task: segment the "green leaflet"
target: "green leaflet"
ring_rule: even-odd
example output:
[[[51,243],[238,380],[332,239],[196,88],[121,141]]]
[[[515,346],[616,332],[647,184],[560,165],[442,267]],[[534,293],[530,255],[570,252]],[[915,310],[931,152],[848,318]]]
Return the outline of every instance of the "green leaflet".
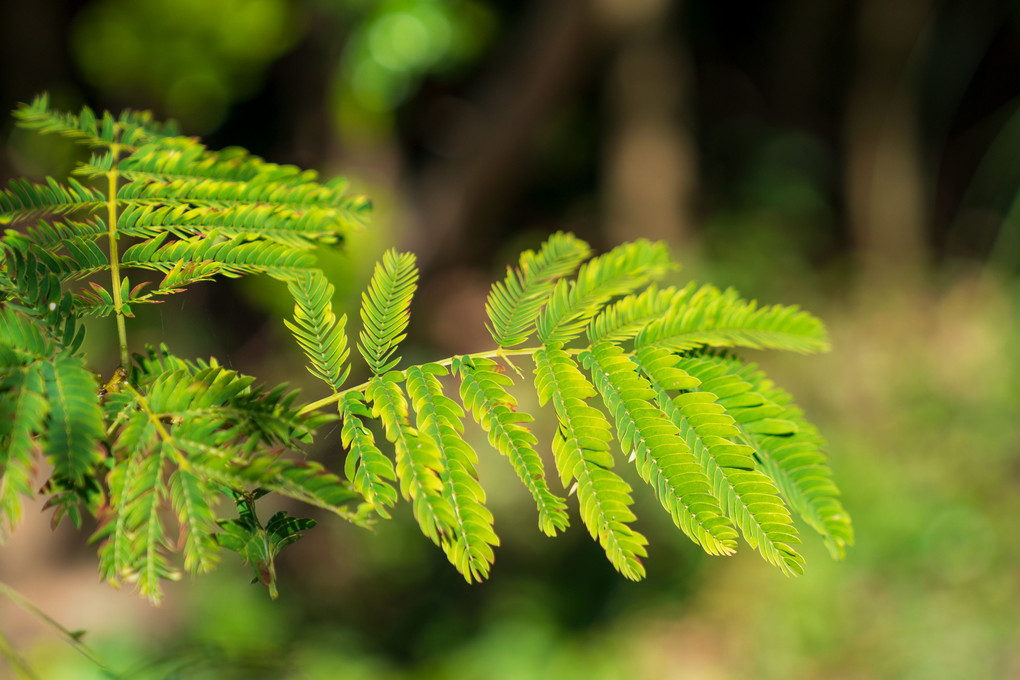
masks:
[[[700,390],[698,381],[680,368],[676,357],[661,349],[645,348],[638,352],[638,360],[657,395],[657,404],[677,427],[712,483],[713,495],[720,500],[727,517],[733,521],[751,547],[758,549],[765,559],[790,575],[803,572],[803,558],[791,547],[799,541],[792,520],[771,479],[755,467],[752,448],[733,443],[739,433],[733,419],[718,402],[714,393]],[[698,386],[692,390],[672,397],[670,391],[681,384],[689,390],[692,382]]]
[[[95,396],[97,387],[94,377],[86,370],[81,359],[66,355],[58,355],[53,361],[40,363],[40,371],[46,385],[46,398],[49,406],[44,451],[54,467],[55,475],[74,485],[83,485],[87,478],[94,477],[94,469],[102,460],[103,456],[99,449],[99,440],[103,435],[102,415]]]
[[[618,343],[632,339],[651,323],[660,319],[674,308],[678,295],[675,288],[660,289],[653,283],[643,292],[638,295],[629,295],[606,307],[593,319],[587,330],[588,339],[593,344],[603,341]]]
[[[717,381],[728,378],[738,381],[754,391],[752,400],[744,399],[742,403],[731,395],[719,399],[733,413],[739,424],[743,440],[754,448],[765,471],[776,483],[785,498],[806,523],[822,535],[831,554],[838,559],[845,557],[846,547],[854,543],[854,535],[848,514],[839,501],[839,492],[825,454],[826,443],[815,427],[808,422],[789,394],[777,387],[753,364],[746,365],[734,358],[706,356],[692,372],[701,372]]]
[[[350,370],[347,360],[349,353],[345,331],[346,315],[337,320],[333,312],[331,301],[334,289],[321,271],[301,272],[288,282],[288,289],[295,300],[294,323],[285,320],[285,324],[291,331],[311,363],[309,371],[329,385],[336,393],[345,381]]]
[[[638,580],[646,574],[640,558],[647,555],[645,537],[627,525],[636,519],[631,510],[630,486],[612,470],[614,461],[610,453],[610,426],[601,412],[585,404],[583,399],[594,396],[595,391],[580,372],[570,357],[560,348],[539,349],[534,355],[536,364],[535,378],[541,404],[552,400],[560,425],[553,442],[553,451],[562,482],[566,486],[575,481],[582,519],[593,537],[599,541],[611,563],[627,578]]]
[[[733,346],[794,351],[802,354],[829,350],[829,342],[824,327],[818,319],[794,306],[773,305],[758,307],[757,302],[742,300],[732,288],[722,292],[710,284],[699,286],[692,283],[674,295],[667,314],[651,323],[638,334],[636,345],[664,347],[676,352],[702,347],[729,347]]]
[[[14,179],[6,190],[0,190],[0,224],[9,223],[49,214],[59,215],[78,210],[95,210],[104,205],[104,197],[100,192],[84,186],[72,178],[68,179],[66,184],[48,177],[45,183],[35,183],[22,179]]]
[[[372,417],[364,401],[364,395],[356,391],[346,392],[338,406],[343,425],[341,433],[342,444],[347,451],[345,466],[345,474],[352,482],[355,490],[359,492],[378,514],[385,518],[390,518],[385,506],[394,506],[397,501],[397,493],[389,482],[396,480],[396,473],[392,461],[377,448],[372,432],[364,425],[364,420]]]
[[[478,480],[476,471],[477,455],[462,437],[464,412],[455,402],[443,395],[438,376],[448,375],[447,369],[437,364],[427,364],[406,369],[407,388],[414,406],[417,427],[421,436],[428,437],[439,455],[439,476],[442,483],[442,495],[450,503],[454,521],[449,528],[453,535],[443,540],[442,545],[450,560],[469,582],[486,579],[495,556],[491,547],[499,545],[499,540],[493,529],[493,517],[485,505],[485,494]]]
[[[522,253],[518,267],[509,269],[505,281],[494,283],[486,302],[486,309],[491,324],[487,329],[500,347],[510,347],[523,343],[533,331],[538,314],[548,298],[557,280],[573,272],[582,261],[591,254],[587,244],[572,235],[557,231],[548,239],[537,254],[530,250]]]
[[[399,253],[392,249],[384,253],[382,261],[377,264],[368,290],[362,296],[361,318],[364,326],[360,336],[359,349],[374,375],[382,375],[398,364],[401,357],[393,357],[398,345],[404,338],[409,319],[409,306],[417,284],[418,275],[414,255],[407,253]]]
[[[443,486],[441,479],[443,462],[436,444],[427,436],[423,436],[409,424],[407,402],[399,383],[403,376],[395,371],[382,376],[376,376],[369,380],[365,395],[372,405],[372,415],[381,421],[386,431],[386,437],[394,446],[396,461],[396,471],[403,497],[412,502],[414,516],[425,535],[439,546],[452,535],[452,527],[456,524],[455,512],[449,499],[442,494]]]
[[[618,437],[624,451],[631,451],[642,479],[652,487],[663,506],[670,514],[677,526],[711,555],[733,554],[735,532],[724,516],[718,500],[712,493],[710,482],[682,437],[679,428],[652,401],[657,395],[647,381],[638,374],[638,367],[619,347],[603,342],[581,353],[579,357],[584,366],[592,373],[595,384],[616,421]]]
[[[213,507],[217,497],[211,488],[202,478],[187,470],[177,469],[171,476],[169,482],[169,493],[171,502],[184,536],[184,569],[195,574],[211,571],[219,560],[219,549],[213,537],[216,529],[216,515]]]
[[[30,104],[22,104],[13,112],[19,126],[45,134],[58,134],[89,146],[104,147],[118,140],[123,144],[130,146],[149,140],[178,134],[176,124],[156,122],[150,112],[126,110],[116,118],[107,111],[99,117],[88,107],[83,107],[78,115],[52,110],[49,105],[49,98],[47,94],[38,95]]]
[[[498,370],[499,366],[490,359],[474,357],[457,357],[453,359],[453,370],[461,375],[460,395],[462,402],[488,434],[489,444],[509,459],[520,479],[535,500],[539,513],[538,526],[546,535],[553,536],[559,531],[565,530],[569,523],[565,501],[550,490],[546,481],[544,466],[535,448],[537,440],[526,425],[534,420],[531,416],[516,409],[517,401],[505,388],[513,383],[511,378]]]
[[[33,497],[32,474],[35,465],[33,436],[42,431],[47,412],[47,405],[44,395],[45,381],[37,363],[21,369],[7,370],[0,373],[2,389],[6,397],[0,403],[0,482],[0,544],[20,522],[22,515],[22,497]]]
[[[537,322],[538,336],[545,345],[568,342],[582,331],[591,318],[597,315],[604,305],[615,297],[629,293],[675,267],[664,244],[640,240],[619,246],[608,253],[599,256],[582,265],[575,280],[570,282],[562,280],[557,283]]]

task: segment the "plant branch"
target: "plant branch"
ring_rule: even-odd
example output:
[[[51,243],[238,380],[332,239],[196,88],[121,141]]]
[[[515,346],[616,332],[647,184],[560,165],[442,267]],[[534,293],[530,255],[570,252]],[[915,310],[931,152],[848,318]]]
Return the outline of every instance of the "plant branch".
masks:
[[[121,293],[121,285],[117,225],[117,192],[118,172],[116,164],[119,148],[118,144],[113,144],[110,149],[113,165],[110,171],[106,173],[108,180],[108,194],[107,199],[109,248],[112,284],[112,289],[120,349],[120,355],[121,367],[126,368],[130,365],[130,360],[127,343],[125,317],[123,311],[123,301]]]
[[[0,632],[0,658],[5,659],[11,668],[21,677],[30,680],[39,680],[39,676],[34,672],[22,655],[19,654],[7,636]]]
[[[82,633],[69,630],[56,621],[15,589],[3,582],[0,582],[0,593],[15,604],[53,629],[71,646],[97,667],[104,675],[114,680],[121,677],[98,658],[96,654],[80,640]]]
[[[522,375],[521,371],[506,358],[510,356],[530,356],[543,347],[532,347],[521,349],[506,349],[500,348],[460,356],[468,358],[480,358],[503,359],[518,375]],[[304,414],[338,402],[348,393],[354,391],[363,391],[368,385],[368,381],[335,393],[329,396],[308,404],[299,409],[299,414]],[[433,363],[447,367],[451,365],[455,357],[450,357]],[[567,354],[577,354],[579,350],[566,349]]]

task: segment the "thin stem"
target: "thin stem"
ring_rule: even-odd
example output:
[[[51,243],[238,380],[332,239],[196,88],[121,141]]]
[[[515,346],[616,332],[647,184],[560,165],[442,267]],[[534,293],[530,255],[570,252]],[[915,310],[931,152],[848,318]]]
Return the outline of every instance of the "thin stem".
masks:
[[[103,672],[108,677],[113,679],[121,677],[102,662],[92,650],[80,640],[81,634],[71,631],[60,624],[15,589],[0,581],[0,594],[6,597],[27,612],[55,630],[66,642]]]
[[[125,317],[123,311],[123,301],[121,293],[121,285],[117,225],[117,192],[118,172],[116,162],[119,149],[118,144],[112,144],[110,150],[113,161],[112,169],[107,173],[108,183],[108,198],[107,202],[109,247],[112,284],[112,293],[120,347],[121,367],[127,368],[130,362],[127,342]]]
[[[39,676],[34,672],[27,662],[17,651],[7,636],[0,632],[0,658],[6,659],[10,667],[15,670],[19,677],[31,680],[40,680]]]
[[[155,413],[144,396],[129,383],[125,383],[124,388],[132,394],[138,401],[139,406],[144,412],[162,440],[169,445],[171,456],[176,464],[183,470],[191,472],[193,468],[190,462],[186,457],[172,435],[166,428],[159,415]]]
[[[522,349],[505,349],[501,348],[465,355],[458,355],[468,358],[478,358],[505,359],[510,356],[532,355],[543,347],[531,347]],[[363,391],[369,383],[365,382],[335,393],[332,395],[308,404],[299,409],[299,414],[307,413],[338,402],[348,393],[354,391]],[[455,357],[452,357],[435,362],[442,366],[450,366]],[[506,362],[520,375],[519,369],[508,361]],[[581,350],[566,349],[568,353],[575,354]]]

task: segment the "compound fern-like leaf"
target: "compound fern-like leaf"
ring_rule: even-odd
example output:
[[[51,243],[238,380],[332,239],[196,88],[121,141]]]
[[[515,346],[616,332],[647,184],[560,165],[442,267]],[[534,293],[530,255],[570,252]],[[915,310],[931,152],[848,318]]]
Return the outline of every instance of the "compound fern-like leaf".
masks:
[[[538,336],[544,344],[565,343],[577,336],[612,298],[629,293],[675,267],[664,244],[638,240],[618,247],[585,263],[573,281],[561,280],[557,282],[537,321]]]
[[[734,420],[717,401],[715,394],[700,390],[700,382],[683,370],[683,360],[660,349],[644,348],[638,352],[638,360],[656,394],[657,404],[678,428],[712,483],[713,494],[719,499],[726,514],[738,527],[749,545],[759,550],[765,559],[789,575],[803,573],[803,558],[791,547],[799,542],[792,520],[771,479],[755,467],[753,448],[735,443],[740,433]],[[673,397],[671,392],[678,389],[690,390]]]
[[[364,402],[365,396],[356,390],[345,393],[337,406],[343,423],[341,434],[342,443],[347,452],[345,464],[345,474],[356,489],[381,517],[390,518],[386,508],[394,506],[397,501],[397,492],[390,483],[397,479],[392,461],[379,450],[375,443],[373,434],[364,424],[364,420],[373,417]]]
[[[129,148],[148,140],[180,134],[174,122],[162,123],[154,120],[153,115],[147,111],[126,110],[116,117],[106,111],[98,118],[92,109],[85,105],[77,115],[53,110],[50,106],[48,94],[38,95],[30,104],[22,104],[13,112],[19,126],[43,134],[55,134],[69,138],[87,146],[105,147],[117,142]]]
[[[213,537],[217,528],[214,504],[218,497],[200,477],[186,470],[176,469],[170,477],[169,484],[169,497],[180,526],[183,540],[184,568],[193,574],[210,572],[219,561],[219,547]]]
[[[361,316],[364,327],[360,335],[359,350],[374,375],[382,375],[398,364],[401,357],[394,357],[398,345],[404,338],[410,315],[409,308],[417,283],[418,274],[414,256],[409,253],[399,253],[391,248],[384,254],[382,260],[377,264],[368,289],[362,296]]]
[[[680,352],[700,347],[744,347],[785,350],[803,353],[826,351],[830,346],[824,327],[817,318],[793,306],[774,305],[759,307],[756,302],[741,299],[733,288],[722,291],[711,285],[696,286],[693,282],[676,294],[668,312],[641,332],[636,341],[639,346],[658,346]]]
[[[309,371],[330,386],[334,392],[338,392],[345,381],[350,370],[347,360],[349,353],[345,331],[346,315],[337,320],[333,312],[331,301],[334,289],[319,270],[314,270],[298,274],[288,282],[288,289],[295,300],[294,323],[285,319],[285,324],[291,331],[311,363]]]
[[[98,444],[104,435],[103,418],[96,397],[97,385],[95,379],[85,367],[82,358],[66,355],[59,355],[50,361],[40,363],[40,369],[46,385],[46,396],[49,407],[44,452],[53,465],[55,475],[75,485],[80,485],[93,477],[95,467],[104,459]]]
[[[124,508],[120,511],[125,514],[130,554],[130,560],[124,579],[130,582],[136,582],[141,595],[157,603],[162,597],[162,580],[177,580],[180,574],[169,563],[167,553],[172,549],[159,512],[167,493],[163,478],[165,455],[161,444],[149,455],[137,455],[135,473],[128,478],[124,493]]]
[[[403,497],[412,502],[414,516],[424,534],[439,545],[451,535],[456,519],[449,500],[444,496],[441,476],[444,471],[441,457],[436,445],[429,437],[420,435],[409,423],[407,402],[398,382],[404,377],[399,372],[390,372],[382,376],[376,376],[369,380],[365,396],[372,403],[372,415],[382,421],[387,438],[394,446],[396,461],[396,471]]]
[[[708,356],[703,358],[706,376],[716,380],[726,375],[747,384],[751,399],[737,395],[719,399],[740,425],[743,440],[754,448],[766,473],[774,480],[790,506],[815,530],[820,533],[834,558],[843,559],[847,546],[854,544],[854,533],[848,514],[839,501],[840,493],[833,481],[833,475],[825,454],[826,442],[815,427],[806,419],[789,394],[777,386],[752,364],[746,365],[735,358]]]
[[[491,325],[487,325],[489,332],[500,347],[510,347],[520,344],[533,332],[539,312],[549,296],[557,280],[574,272],[578,265],[590,255],[591,251],[586,243],[569,234],[557,232],[546,240],[537,254],[531,250],[523,251],[517,268],[510,268],[504,281],[494,283],[486,302],[486,309]]]
[[[653,402],[657,394],[638,372],[638,366],[617,346],[604,342],[580,353],[579,358],[592,375],[594,383],[616,421],[618,437],[624,451],[632,453],[642,479],[652,486],[659,501],[672,517],[676,525],[711,555],[732,554],[735,550],[735,532],[712,492],[710,481],[677,428]]]
[[[477,478],[477,454],[462,437],[464,413],[460,406],[444,395],[438,377],[449,374],[445,367],[432,363],[406,369],[406,384],[416,415],[417,429],[422,436],[428,437],[435,446],[440,458],[439,476],[442,483],[442,494],[453,510],[452,536],[445,538],[442,545],[449,559],[469,582],[487,578],[494,556],[492,548],[500,543],[493,529],[493,516],[485,505],[485,494]]]
[[[33,497],[32,481],[36,447],[33,439],[36,434],[42,432],[48,409],[44,394],[45,384],[39,363],[22,368],[7,369],[0,372],[0,393],[3,397],[0,401],[0,454],[0,544],[19,523],[22,517],[22,499]]]
[[[660,289],[653,283],[644,291],[638,295],[629,295],[606,307],[593,319],[587,330],[587,336],[592,344],[604,341],[618,343],[633,339],[651,323],[660,319],[674,308],[678,293],[674,287]]]
[[[541,458],[535,450],[537,439],[526,425],[534,420],[529,414],[517,411],[517,401],[505,388],[513,383],[494,360],[480,357],[454,357],[452,370],[461,376],[460,396],[463,404],[488,434],[489,443],[499,452],[508,458],[519,478],[531,494],[537,506],[539,527],[546,535],[553,536],[569,525],[565,501],[550,490]]]
[[[630,580],[640,580],[646,573],[640,558],[646,556],[647,539],[628,525],[636,519],[630,507],[633,503],[630,486],[612,470],[615,461],[609,451],[611,442],[610,425],[601,412],[586,404],[583,400],[595,396],[596,392],[567,353],[555,346],[535,352],[535,379],[541,405],[552,401],[560,425],[553,441],[553,452],[562,482],[565,486],[575,483],[583,521],[593,538],[597,539],[615,568]]]
[[[23,179],[16,179],[11,182],[8,189],[0,190],[0,224],[24,220],[46,214],[62,214],[77,210],[93,210],[105,204],[104,196],[99,192],[83,185],[70,177],[65,184],[48,177],[45,183],[33,183]]]

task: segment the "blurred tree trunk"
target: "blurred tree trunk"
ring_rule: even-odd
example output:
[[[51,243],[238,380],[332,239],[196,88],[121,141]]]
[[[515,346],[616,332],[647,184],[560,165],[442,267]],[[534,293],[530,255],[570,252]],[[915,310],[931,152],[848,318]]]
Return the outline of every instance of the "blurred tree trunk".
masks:
[[[929,258],[925,226],[927,222],[924,181],[911,61],[929,14],[931,0],[864,0],[860,8],[855,75],[851,90],[846,122],[848,215],[851,234],[856,246],[862,286],[916,283]]]
[[[499,240],[477,228],[497,217],[507,204],[518,197],[520,184],[526,180],[535,137],[556,107],[569,99],[581,79],[590,72],[590,60],[599,53],[591,28],[591,8],[589,0],[559,0],[534,4],[510,50],[491,72],[472,103],[473,115],[453,133],[459,140],[448,142],[453,147],[470,149],[461,159],[436,161],[423,171],[414,189],[420,223],[412,232],[409,247],[417,253],[423,268],[473,256],[496,247]]]
[[[599,0],[597,4],[603,29],[612,34],[617,44],[610,69],[607,108],[610,117],[603,173],[606,235],[613,244],[643,236],[682,245],[689,243],[691,202],[697,187],[696,149],[689,126],[685,124],[686,102],[692,76],[689,60],[677,43],[678,36],[665,30],[670,25],[669,14],[678,10],[676,4],[661,0]]]

